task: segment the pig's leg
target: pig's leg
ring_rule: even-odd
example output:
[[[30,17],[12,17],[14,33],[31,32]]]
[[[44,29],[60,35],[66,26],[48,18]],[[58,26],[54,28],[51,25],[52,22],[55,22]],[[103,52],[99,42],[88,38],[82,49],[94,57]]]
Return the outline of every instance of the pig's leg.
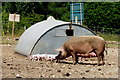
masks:
[[[56,63],[59,63],[60,61],[60,57],[62,52],[60,50],[58,56],[55,57],[56,61]]]
[[[74,52],[71,52],[72,57],[73,61],[74,66],[78,61],[78,58],[75,54]]]
[[[102,61],[102,65],[106,64],[105,63],[104,58],[104,53],[103,51],[101,55]]]
[[[72,56],[74,66],[76,63],[78,63],[78,60],[77,53],[75,53],[75,51],[71,45],[69,48],[69,52]]]
[[[100,66],[100,62],[101,58],[100,52],[97,50],[95,50],[96,56],[97,54],[98,61],[97,65]]]
[[[60,59],[56,59],[56,63],[60,63]]]
[[[75,54],[76,58],[76,63],[80,63],[77,61],[79,61],[79,57],[76,55]]]
[[[98,65],[97,63],[98,67],[100,64],[101,58],[102,60],[102,65],[106,64],[105,63],[104,58],[104,52],[95,51],[97,52],[98,61]]]

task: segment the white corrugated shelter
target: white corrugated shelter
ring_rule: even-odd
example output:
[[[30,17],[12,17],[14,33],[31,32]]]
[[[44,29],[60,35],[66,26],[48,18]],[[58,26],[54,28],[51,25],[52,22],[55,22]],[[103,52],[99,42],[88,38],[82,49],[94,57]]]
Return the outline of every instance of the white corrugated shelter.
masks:
[[[66,22],[58,20],[56,20],[51,16],[49,17],[48,18],[48,19],[37,23],[28,28],[21,36],[22,37],[20,37],[15,49],[15,52],[22,54],[27,56],[31,54],[41,54],[48,53],[52,54],[52,53],[56,54],[57,53],[53,51],[55,50],[53,49],[58,48],[68,39],[69,39],[69,35],[68,37],[65,33],[66,28],[67,29],[69,29],[70,22]],[[75,35],[72,36],[83,36],[87,35],[91,36],[96,35],[96,34],[87,28],[80,25],[74,24],[73,23],[72,27],[75,31],[74,32]]]

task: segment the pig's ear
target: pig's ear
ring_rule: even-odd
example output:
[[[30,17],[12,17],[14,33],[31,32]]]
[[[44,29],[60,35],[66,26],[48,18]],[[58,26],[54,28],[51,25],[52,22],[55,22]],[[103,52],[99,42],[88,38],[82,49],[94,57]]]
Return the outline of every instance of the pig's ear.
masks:
[[[59,49],[55,49],[54,51],[62,51],[62,49],[60,47]]]

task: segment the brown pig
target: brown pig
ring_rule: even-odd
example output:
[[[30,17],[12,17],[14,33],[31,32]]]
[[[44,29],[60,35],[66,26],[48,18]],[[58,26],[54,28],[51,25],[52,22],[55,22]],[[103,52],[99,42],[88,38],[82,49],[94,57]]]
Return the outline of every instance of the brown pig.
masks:
[[[100,65],[100,61],[102,58],[102,62],[103,66],[105,64],[104,59],[105,42],[106,41],[102,38],[97,36],[83,36],[79,37],[71,37],[71,39],[65,42],[61,48],[55,50],[58,51],[59,51],[59,53],[55,58],[57,61],[58,62],[63,59],[68,58],[66,57],[72,56],[73,61],[73,65],[74,64],[78,63],[78,57],[82,56],[83,57],[87,57],[89,56],[90,58],[90,53],[95,53],[92,55],[97,56],[98,60],[97,66],[98,65]]]

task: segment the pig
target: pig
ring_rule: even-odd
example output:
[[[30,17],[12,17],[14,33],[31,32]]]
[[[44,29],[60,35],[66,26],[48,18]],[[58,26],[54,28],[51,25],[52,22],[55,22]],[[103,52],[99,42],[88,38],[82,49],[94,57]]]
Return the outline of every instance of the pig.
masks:
[[[37,54],[29,56],[29,59],[33,61],[38,61],[44,59],[49,61],[53,61],[54,60],[56,55],[50,54]]]
[[[99,67],[100,63],[100,62],[102,58],[102,62],[103,66],[105,64],[104,57],[105,44],[105,40],[101,37],[97,36],[83,36],[79,37],[72,37],[67,41],[65,42],[61,48],[55,50],[60,52],[59,53],[55,58],[57,61],[55,62],[59,62],[59,61],[68,57],[72,56],[73,64],[76,65],[74,64],[78,63],[78,57],[83,56],[81,57],[85,57],[86,54],[86,57],[90,57],[90,54],[92,57],[93,55],[96,56],[98,58],[98,62],[97,64]],[[91,54],[92,52],[92,55]]]
[[[33,55],[29,56],[30,60],[34,61],[38,61],[42,59],[42,57],[38,54]]]

